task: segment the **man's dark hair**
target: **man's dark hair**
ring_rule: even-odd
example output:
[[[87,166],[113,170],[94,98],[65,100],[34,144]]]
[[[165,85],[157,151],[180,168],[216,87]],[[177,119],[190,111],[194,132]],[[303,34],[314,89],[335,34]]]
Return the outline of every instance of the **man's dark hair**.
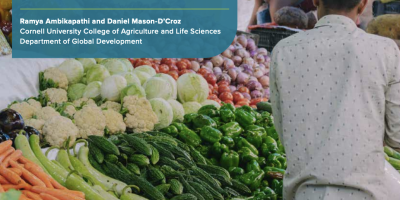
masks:
[[[325,7],[329,9],[336,10],[350,10],[356,7],[361,1],[362,0],[322,0]]]

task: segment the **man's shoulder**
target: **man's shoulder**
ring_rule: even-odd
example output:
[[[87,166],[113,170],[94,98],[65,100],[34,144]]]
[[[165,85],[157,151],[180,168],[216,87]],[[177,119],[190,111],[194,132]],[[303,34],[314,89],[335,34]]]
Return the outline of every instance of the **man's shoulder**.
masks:
[[[309,30],[305,31],[299,32],[281,40],[279,42],[275,47],[276,48],[280,48],[289,46],[293,46],[312,40],[314,32],[314,30]]]

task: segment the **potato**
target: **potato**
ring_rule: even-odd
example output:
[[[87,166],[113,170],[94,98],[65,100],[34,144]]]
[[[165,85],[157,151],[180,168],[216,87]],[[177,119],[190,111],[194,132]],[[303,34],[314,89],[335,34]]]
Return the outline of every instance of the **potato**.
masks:
[[[378,35],[396,40],[400,40],[400,15],[398,14],[386,14],[388,15],[383,15],[379,16],[370,22],[367,27],[366,31],[369,33]]]
[[[308,17],[306,13],[302,10],[298,8],[292,7],[283,7],[274,14],[274,20],[278,25],[301,29],[306,29],[308,25]]]

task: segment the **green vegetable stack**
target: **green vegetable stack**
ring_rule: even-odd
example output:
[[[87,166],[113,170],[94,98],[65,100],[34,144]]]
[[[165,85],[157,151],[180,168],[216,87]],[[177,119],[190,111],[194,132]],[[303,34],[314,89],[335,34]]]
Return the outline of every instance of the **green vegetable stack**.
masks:
[[[400,172],[400,153],[391,148],[387,146],[384,147],[385,156],[386,160],[397,170]]]
[[[240,188],[246,188],[250,189],[254,199],[278,199],[282,198],[282,181],[286,166],[285,152],[274,126],[271,114],[267,111],[256,110],[247,106],[236,108],[229,104],[225,104],[219,109],[213,105],[207,105],[199,109],[198,113],[184,115],[184,123],[174,123],[161,131],[177,138],[191,146],[192,154],[195,152],[196,156],[193,156],[199,167],[204,164],[212,164],[220,166],[229,171],[229,176],[234,179],[227,181],[222,177],[213,174],[214,170],[206,171],[212,174],[212,177],[224,186],[226,193],[233,195],[232,189],[243,193]]]

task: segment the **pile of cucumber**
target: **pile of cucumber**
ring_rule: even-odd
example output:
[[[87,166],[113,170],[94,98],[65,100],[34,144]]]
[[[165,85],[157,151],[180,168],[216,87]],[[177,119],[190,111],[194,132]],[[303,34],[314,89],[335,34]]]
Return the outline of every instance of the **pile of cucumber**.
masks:
[[[89,153],[85,153],[88,157],[90,163],[97,171],[126,184],[132,189],[132,192],[145,197],[151,200],[162,200],[166,199],[179,200],[220,200],[248,196],[251,194],[251,190],[245,185],[238,181],[232,179],[228,171],[222,167],[211,165],[198,151],[191,147],[167,134],[160,132],[153,131],[144,133],[113,135],[107,139],[103,137],[95,136],[90,136],[88,140],[89,143],[88,148]]]

